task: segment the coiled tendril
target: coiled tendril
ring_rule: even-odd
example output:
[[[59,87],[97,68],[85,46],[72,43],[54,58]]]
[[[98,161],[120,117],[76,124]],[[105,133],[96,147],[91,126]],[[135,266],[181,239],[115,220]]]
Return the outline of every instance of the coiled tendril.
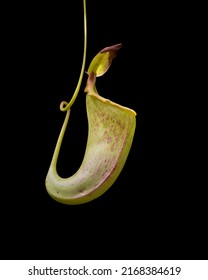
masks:
[[[76,99],[80,89],[84,73],[85,66],[86,60],[87,42],[87,19],[86,4],[86,0],[83,0],[83,4],[84,18],[84,45],[83,58],[81,70],[80,75],[76,88],[72,97],[70,101],[69,102],[65,101],[62,101],[60,105],[60,109],[61,111],[65,111],[69,110],[71,106],[72,106]]]

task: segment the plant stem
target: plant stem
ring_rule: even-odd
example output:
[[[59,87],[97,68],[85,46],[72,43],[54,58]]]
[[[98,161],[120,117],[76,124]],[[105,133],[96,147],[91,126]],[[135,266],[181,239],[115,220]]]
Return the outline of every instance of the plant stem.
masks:
[[[77,86],[73,95],[69,103],[68,103],[65,101],[61,102],[60,106],[60,110],[62,111],[66,111],[72,106],[76,99],[80,89],[84,73],[86,60],[87,44],[87,19],[86,4],[86,0],[83,0],[84,19],[84,43],[83,58],[81,70],[79,79],[77,85]]]
[[[86,5],[86,0],[83,0],[84,14],[84,43],[83,60],[80,75],[77,86],[73,95],[69,103],[65,102],[67,101],[62,101],[60,105],[60,110],[63,111],[67,111],[64,122],[57,141],[55,149],[53,155],[50,167],[50,168],[55,176],[55,173],[57,176],[57,172],[56,167],[59,154],[61,146],[65,132],[68,122],[70,114],[70,108],[73,104],[75,101],[77,96],[80,89],[81,84],[83,77],[85,65],[86,58],[87,42],[87,24]]]

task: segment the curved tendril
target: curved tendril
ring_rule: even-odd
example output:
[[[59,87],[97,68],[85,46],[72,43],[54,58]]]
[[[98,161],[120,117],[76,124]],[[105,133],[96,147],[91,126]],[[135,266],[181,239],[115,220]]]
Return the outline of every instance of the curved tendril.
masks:
[[[51,163],[50,167],[56,175],[56,167],[60,149],[68,122],[70,114],[70,108],[73,104],[76,99],[77,96],[80,88],[83,77],[85,65],[86,58],[87,40],[87,24],[86,5],[86,0],[83,0],[84,14],[84,44],[83,59],[80,76],[78,82],[77,86],[73,95],[69,103],[65,101],[62,101],[60,105],[60,110],[63,111],[67,111],[64,122],[61,129],[58,140],[56,144]]]
[[[72,106],[76,99],[80,89],[84,73],[86,59],[87,41],[87,21],[86,4],[86,0],[83,0],[84,19],[84,45],[83,58],[81,70],[79,79],[77,85],[77,86],[73,95],[69,103],[65,101],[62,101],[60,105],[60,110],[62,111],[66,111]]]

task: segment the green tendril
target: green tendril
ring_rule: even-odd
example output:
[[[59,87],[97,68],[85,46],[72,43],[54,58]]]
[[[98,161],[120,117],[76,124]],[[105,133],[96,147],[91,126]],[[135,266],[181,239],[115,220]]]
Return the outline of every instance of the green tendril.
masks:
[[[85,65],[86,58],[87,40],[87,23],[86,4],[86,0],[83,0],[84,14],[84,43],[83,60],[80,75],[77,86],[73,95],[69,103],[65,101],[62,101],[60,105],[60,110],[63,111],[67,111],[64,122],[57,141],[52,159],[50,167],[53,171],[54,172],[56,172],[56,167],[59,154],[61,146],[65,132],[68,122],[70,114],[70,108],[73,104],[75,101],[80,89],[81,84],[83,77]]]
[[[71,99],[69,102],[63,101],[61,102],[60,106],[60,110],[63,111],[67,111],[72,106],[76,99],[80,89],[83,78],[85,67],[86,60],[87,44],[87,19],[86,4],[86,0],[83,0],[83,4],[84,18],[84,45],[83,58],[81,70],[79,79],[77,85],[77,86]]]

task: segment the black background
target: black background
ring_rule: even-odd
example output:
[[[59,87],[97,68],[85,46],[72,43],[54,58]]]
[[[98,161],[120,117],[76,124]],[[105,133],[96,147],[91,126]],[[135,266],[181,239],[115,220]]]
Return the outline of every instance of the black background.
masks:
[[[115,183],[105,194],[90,203],[74,206],[60,204],[51,199],[45,190],[45,179],[65,114],[59,110],[59,104],[64,100],[69,101],[77,84],[81,67],[83,47],[83,10],[82,1],[75,1],[65,4],[61,2],[24,4],[5,8],[6,17],[4,24],[5,38],[4,42],[5,50],[4,54],[5,64],[3,80],[5,82],[4,93],[3,141],[2,150],[3,169],[1,187],[1,239],[4,245],[1,249],[1,259],[181,259],[202,258],[201,253],[205,245],[202,241],[206,231],[203,216],[205,209],[203,186],[198,180],[190,138],[185,135],[187,131],[192,132],[195,127],[194,120],[187,117],[187,97],[186,84],[191,82],[187,77],[187,42],[190,30],[184,15],[184,7],[150,3],[144,4],[128,1],[100,1],[88,0],[87,5],[87,15],[88,37],[86,69],[94,56],[103,48],[120,42],[124,46],[119,51],[108,72],[97,80],[97,89],[101,95],[123,105],[134,109],[137,113],[137,125],[133,144],[124,169]],[[87,76],[85,74],[78,98],[73,106],[69,123],[60,154],[57,168],[60,175],[68,177],[76,171],[80,164],[84,154],[87,135],[87,125],[84,88]]]

